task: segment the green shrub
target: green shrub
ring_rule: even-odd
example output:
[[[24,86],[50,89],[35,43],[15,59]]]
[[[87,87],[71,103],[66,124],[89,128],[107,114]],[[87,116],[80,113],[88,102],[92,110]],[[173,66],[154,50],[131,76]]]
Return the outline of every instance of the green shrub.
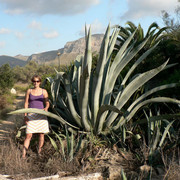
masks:
[[[12,70],[9,65],[10,64],[5,64],[1,66],[0,69],[0,92],[3,93],[7,91],[7,89],[9,89],[13,87],[14,83],[14,75]]]

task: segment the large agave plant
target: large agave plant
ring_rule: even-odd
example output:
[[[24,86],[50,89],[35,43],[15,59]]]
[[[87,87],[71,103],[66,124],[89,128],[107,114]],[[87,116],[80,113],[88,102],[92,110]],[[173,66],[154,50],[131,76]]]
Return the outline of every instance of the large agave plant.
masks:
[[[24,109],[15,111],[11,113],[35,112],[49,116],[59,120],[62,124],[66,124],[73,129],[79,129],[85,131],[91,131],[95,134],[108,133],[113,130],[117,130],[131,119],[140,108],[149,103],[158,102],[180,103],[180,101],[165,97],[157,97],[149,99],[148,98],[151,94],[164,89],[174,87],[177,85],[175,84],[164,85],[152,89],[146,92],[137,99],[126,108],[124,107],[129,101],[134,93],[148,81],[160,72],[171,65],[167,65],[168,61],[156,68],[149,71],[138,74],[132,77],[135,68],[152,52],[156,45],[152,47],[138,58],[121,81],[119,81],[119,76],[128,63],[130,62],[145,45],[148,40],[148,38],[137,46],[130,42],[134,38],[136,31],[132,33],[124,43],[113,60],[112,59],[112,54],[117,38],[119,31],[115,26],[111,35],[110,36],[111,28],[109,24],[105,33],[102,43],[96,68],[92,72],[91,32],[90,28],[85,37],[86,43],[86,47],[84,56],[78,56],[74,64],[69,73],[57,72],[57,75],[55,79],[47,78],[51,84],[52,102],[52,106],[55,113],[46,112],[35,109]]]

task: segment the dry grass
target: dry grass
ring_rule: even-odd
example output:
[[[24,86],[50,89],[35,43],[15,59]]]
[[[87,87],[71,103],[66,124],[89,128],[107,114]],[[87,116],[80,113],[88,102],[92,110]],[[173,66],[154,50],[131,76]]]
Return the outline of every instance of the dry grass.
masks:
[[[80,172],[79,164],[75,160],[70,163],[71,162],[65,162],[60,154],[55,154],[54,150],[49,142],[46,142],[44,146],[43,151],[40,157],[37,154],[36,146],[35,145],[31,146],[27,153],[27,157],[25,160],[21,158],[22,146],[21,144],[17,144],[10,138],[8,138],[8,140],[1,142],[0,147],[0,174],[7,174],[13,176],[16,180],[27,178],[32,178],[45,176],[52,175],[56,174],[60,172],[64,172],[63,175],[69,174],[67,175],[75,174]]]
[[[166,179],[167,180],[176,180],[180,179],[180,156],[179,158],[180,154],[179,147],[175,148],[171,148],[165,155],[162,153],[162,157],[165,169],[165,171],[164,180]]]
[[[166,172],[165,177],[164,175],[164,179],[171,180],[176,180],[177,179],[178,180],[180,177],[180,165],[176,164],[178,163],[172,162],[169,167],[167,171]]]
[[[64,176],[77,175],[84,173],[101,172],[104,176],[106,180],[109,176],[110,167],[122,167],[126,174],[128,180],[142,179],[146,179],[148,174],[140,171],[140,167],[144,165],[143,159],[138,159],[136,154],[131,152],[124,152],[117,147],[109,148],[106,146],[87,146],[80,150],[76,157],[70,162],[64,160],[61,154],[56,152],[52,146],[48,138],[46,138],[41,157],[37,156],[37,149],[38,139],[35,135],[31,141],[31,145],[27,153],[27,157],[24,161],[21,157],[21,155],[23,144],[23,138],[16,141],[14,140],[15,135],[13,134],[5,141],[0,141],[0,174],[7,174],[13,176],[13,178],[17,180],[47,176],[57,174]],[[152,175],[153,179],[164,179],[173,180],[179,178],[180,167],[176,161],[178,156],[176,152],[175,158],[171,158],[170,164],[164,157],[165,168],[161,168],[162,171],[157,171],[155,168]]]

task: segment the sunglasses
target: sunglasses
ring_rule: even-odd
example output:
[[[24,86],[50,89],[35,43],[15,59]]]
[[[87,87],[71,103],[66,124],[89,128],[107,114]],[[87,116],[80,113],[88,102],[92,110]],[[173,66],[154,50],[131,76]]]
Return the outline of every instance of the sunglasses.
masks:
[[[35,82],[39,83],[41,81],[37,80],[39,81],[34,81],[34,80],[31,82],[35,83]]]

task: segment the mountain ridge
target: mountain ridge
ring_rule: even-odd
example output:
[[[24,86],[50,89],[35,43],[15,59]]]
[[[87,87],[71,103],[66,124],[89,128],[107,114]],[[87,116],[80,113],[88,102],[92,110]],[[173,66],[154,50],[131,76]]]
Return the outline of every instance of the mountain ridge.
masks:
[[[10,66],[13,67],[17,65],[21,66],[25,66],[29,61],[34,61],[38,63],[39,64],[49,64],[47,65],[54,64],[58,64],[60,60],[60,65],[68,65],[78,56],[76,55],[84,54],[85,48],[85,38],[83,37],[84,38],[80,38],[74,41],[70,41],[65,44],[63,48],[58,49],[30,55],[31,56],[24,56],[20,54],[13,56],[15,57],[2,55],[0,57],[0,66],[1,66],[6,63],[9,63]],[[102,40],[103,40],[104,35],[102,34],[95,34],[91,36],[92,52],[99,52]]]

